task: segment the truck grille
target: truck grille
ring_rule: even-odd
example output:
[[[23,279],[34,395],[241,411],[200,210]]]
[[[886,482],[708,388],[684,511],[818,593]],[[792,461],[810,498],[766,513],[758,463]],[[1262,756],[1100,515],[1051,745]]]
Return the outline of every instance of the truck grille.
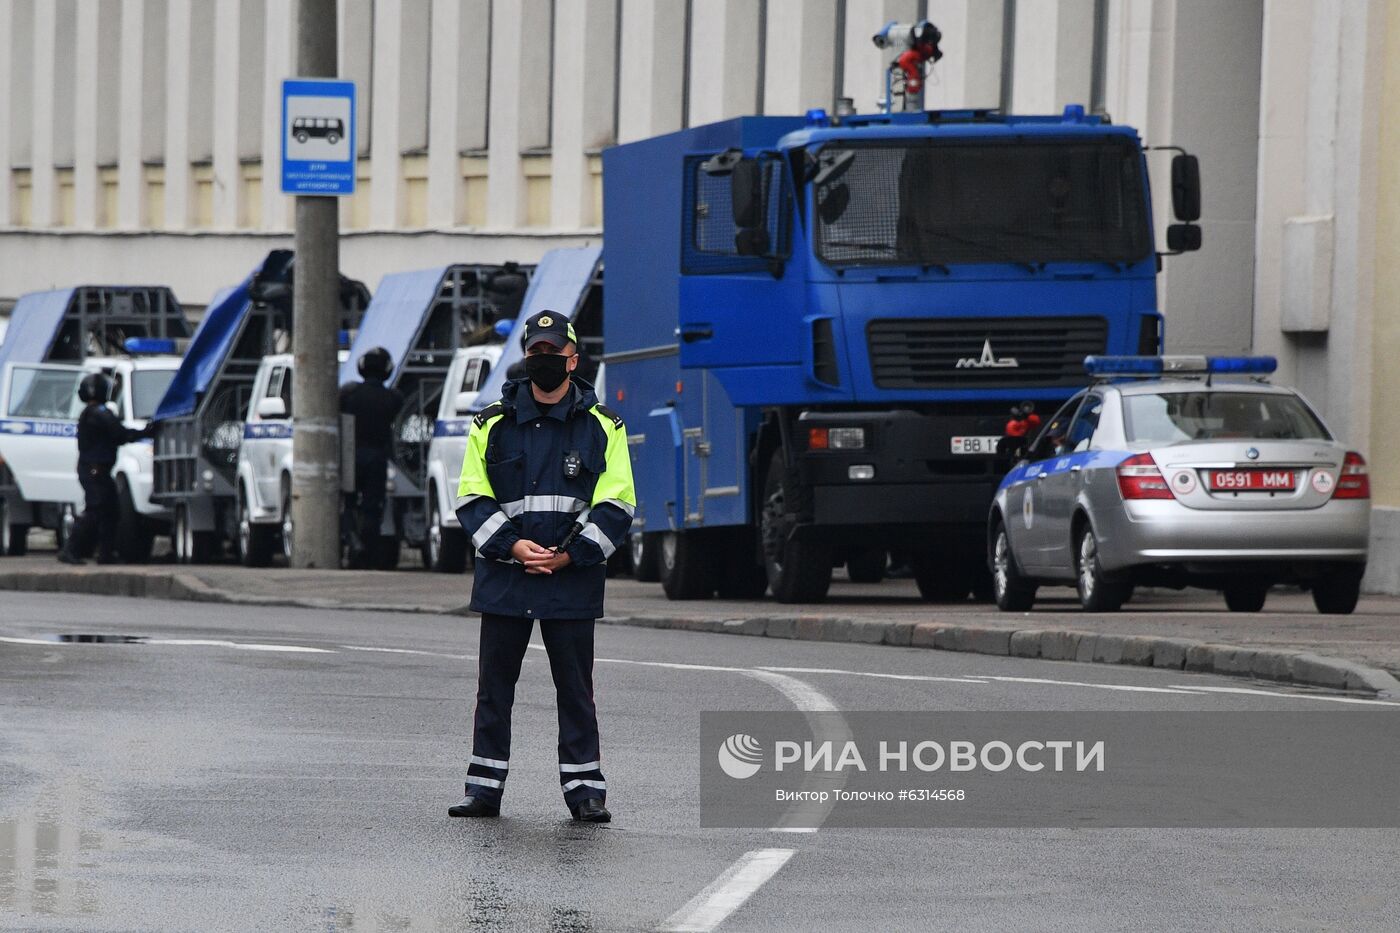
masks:
[[[1000,386],[1071,387],[1086,383],[1083,361],[1087,355],[1104,353],[1107,341],[1107,321],[1100,317],[1072,317],[1064,318],[916,319],[886,319],[869,322],[867,335],[872,375],[878,388],[959,389]]]

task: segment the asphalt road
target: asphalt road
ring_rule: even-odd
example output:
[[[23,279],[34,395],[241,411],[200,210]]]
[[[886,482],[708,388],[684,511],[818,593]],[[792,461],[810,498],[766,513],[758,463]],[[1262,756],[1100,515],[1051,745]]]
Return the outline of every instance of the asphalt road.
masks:
[[[1084,613],[1070,588],[1044,588],[1031,613],[1003,613],[990,604],[925,602],[910,579],[895,579],[876,584],[852,584],[837,570],[827,602],[786,606],[771,599],[667,601],[660,585],[619,578],[609,580],[606,613],[613,618],[730,620],[763,617],[816,617],[888,622],[922,622],[1003,628],[1067,629],[1117,635],[1177,638],[1256,649],[1305,651],[1352,661],[1400,674],[1400,597],[1366,595],[1352,616],[1327,616],[1316,612],[1309,595],[1287,587],[1273,590],[1262,613],[1228,613],[1218,592],[1142,590],[1118,613]],[[23,558],[0,558],[0,586],[8,575],[61,575],[73,592],[83,592],[85,575],[132,577],[192,577],[211,588],[254,601],[300,601],[309,608],[401,608],[434,612],[462,610],[470,600],[471,575],[444,575],[409,569],[395,572],[268,569],[251,569],[228,563],[177,567],[170,564],[67,567],[45,553]],[[405,565],[412,553],[405,548]]]
[[[556,788],[553,690],[542,652],[530,652],[521,681],[506,811],[500,821],[450,821],[444,810],[459,797],[468,744],[476,633],[473,620],[440,616],[246,607],[0,593],[0,723],[0,928],[29,930],[647,930],[667,928],[743,930],[1005,929],[1393,929],[1400,920],[1400,892],[1393,883],[1400,838],[1397,830],[824,830],[804,834],[698,828],[697,723],[704,709],[792,710],[794,703],[826,702],[840,710],[1207,710],[1360,708],[1326,695],[1158,670],[1044,662],[872,646],[811,643],[614,627],[598,629],[597,686],[613,825],[570,823]],[[141,635],[185,644],[56,644],[46,636],[81,633]]]

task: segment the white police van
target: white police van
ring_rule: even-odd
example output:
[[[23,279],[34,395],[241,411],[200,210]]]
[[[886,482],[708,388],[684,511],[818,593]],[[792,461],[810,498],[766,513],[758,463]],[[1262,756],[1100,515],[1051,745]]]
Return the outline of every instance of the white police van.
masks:
[[[455,498],[472,418],[479,392],[501,357],[503,348],[500,344],[469,346],[456,351],[446,375],[428,451],[425,512],[427,524],[423,554],[424,566],[439,572],[454,573],[466,570],[468,555],[467,541],[455,514]]]
[[[237,460],[237,532],[235,546],[239,560],[247,566],[267,566],[276,548],[290,560],[292,543],[291,493],[292,461],[292,426],[291,415],[293,372],[292,354],[276,354],[263,358],[254,378],[248,416],[245,422]]]
[[[83,406],[77,397],[77,385],[86,374],[101,372],[113,386],[109,406],[129,428],[144,428],[180,363],[173,340],[162,338],[131,338],[124,343],[129,356],[91,356],[79,364],[9,362],[0,378],[0,452],[18,494],[0,499],[0,553],[24,553],[28,528],[39,527],[55,530],[60,544],[66,541],[84,499],[77,475],[77,420]],[[118,556],[130,564],[149,560],[155,535],[169,533],[170,511],[152,502],[152,443],[145,440],[121,446],[113,471],[119,506]]]
[[[292,398],[294,371],[293,355],[284,353],[266,356],[261,361],[253,380],[247,419],[244,424],[237,460],[236,508],[237,532],[234,543],[237,558],[246,566],[267,566],[278,552],[290,562],[293,537],[291,498],[293,466],[293,443]],[[346,357],[347,351],[341,350],[338,357],[342,363]],[[393,534],[391,524],[385,533]]]

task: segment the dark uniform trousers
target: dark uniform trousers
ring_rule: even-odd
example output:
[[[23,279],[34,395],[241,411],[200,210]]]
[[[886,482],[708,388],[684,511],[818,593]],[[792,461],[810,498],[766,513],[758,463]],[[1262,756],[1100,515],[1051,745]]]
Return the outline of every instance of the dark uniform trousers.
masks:
[[[606,799],[606,783],[601,770],[598,728],[592,681],[594,620],[540,620],[540,629],[547,652],[557,698],[559,726],[558,753],[561,785],[567,806],[572,807],[589,798]],[[517,682],[533,627],[532,619],[489,614],[482,614],[473,746],[466,782],[466,793],[499,806],[508,773],[511,737],[511,716]]]
[[[387,458],[381,451],[367,448],[356,449],[355,477],[357,506],[355,518],[361,547],[366,553],[374,553],[379,537],[386,502]]]
[[[80,462],[78,466],[79,481],[85,496],[85,509],[75,523],[68,549],[75,556],[84,557],[91,556],[95,547],[101,560],[114,559],[119,518],[117,487],[111,474],[113,463]]]

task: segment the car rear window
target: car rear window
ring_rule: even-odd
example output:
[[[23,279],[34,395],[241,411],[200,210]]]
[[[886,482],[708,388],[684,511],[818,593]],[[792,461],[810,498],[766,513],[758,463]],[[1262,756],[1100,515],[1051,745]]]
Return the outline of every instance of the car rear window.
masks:
[[[1124,397],[1125,428],[1129,441],[1157,444],[1168,444],[1207,439],[1256,439],[1331,440],[1330,436],[1317,418],[1298,397],[1285,394],[1199,391],[1128,395]]]

